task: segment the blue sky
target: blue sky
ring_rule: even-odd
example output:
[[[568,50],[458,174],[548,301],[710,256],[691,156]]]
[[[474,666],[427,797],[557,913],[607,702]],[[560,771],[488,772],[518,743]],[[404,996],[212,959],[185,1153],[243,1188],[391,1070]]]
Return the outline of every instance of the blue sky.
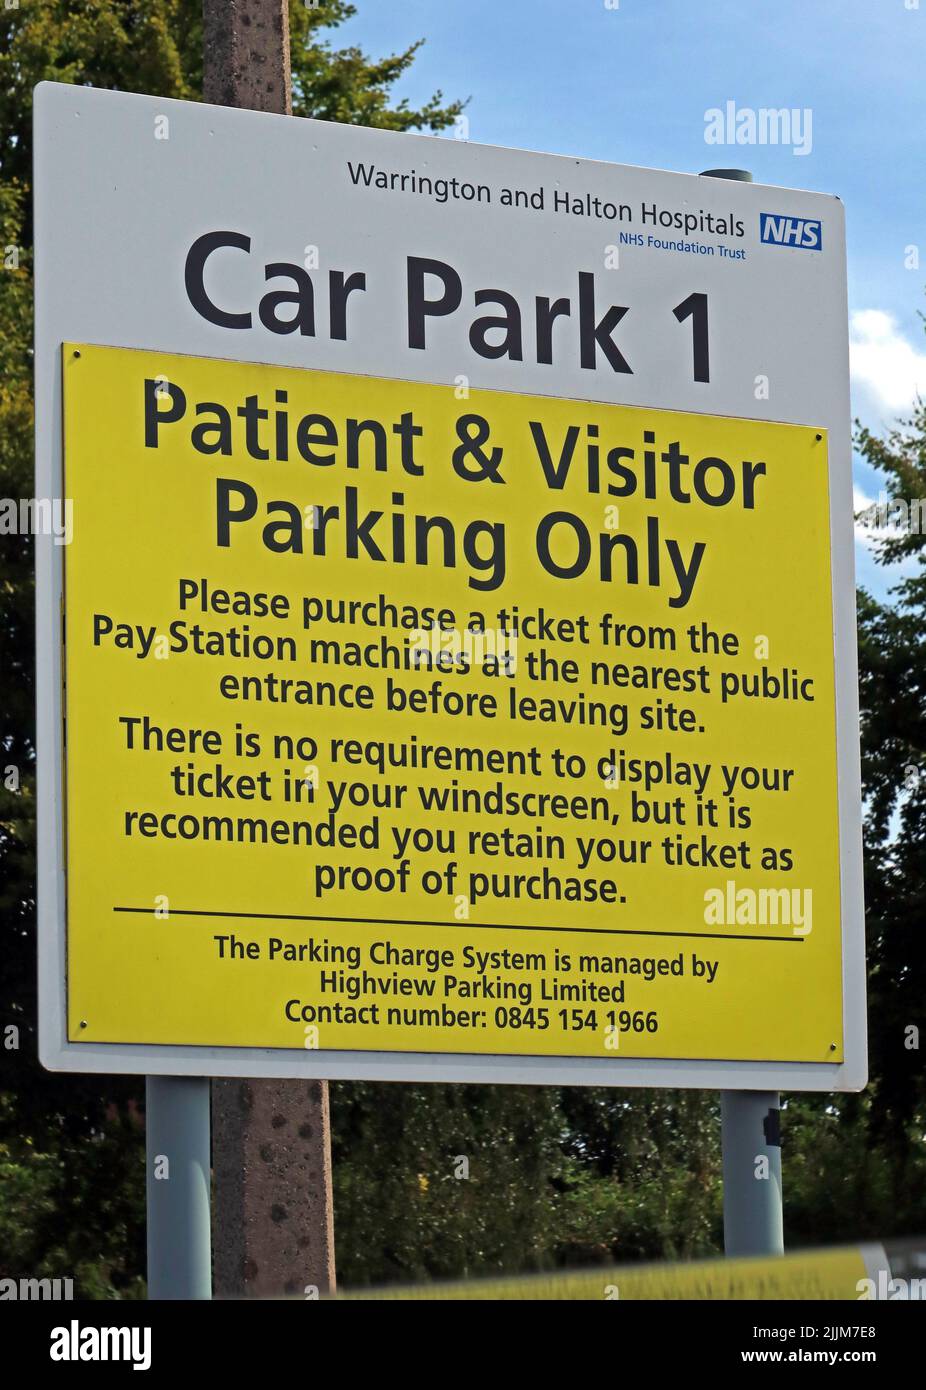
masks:
[[[757,181],[839,194],[847,209],[854,413],[878,431],[909,411],[917,388],[926,396],[926,338],[919,315],[926,306],[926,0],[617,0],[356,0],[359,13],[334,36],[337,44],[356,43],[375,56],[399,50],[421,37],[427,42],[398,93],[422,104],[439,86],[447,97],[467,97],[470,140],[690,172],[721,164],[751,168]],[[729,101],[740,107],[801,108],[812,112],[812,144],[803,156],[783,146],[716,147],[705,143],[705,112]],[[881,596],[889,579],[862,542],[857,547],[858,580]],[[880,484],[876,475],[856,459],[858,498],[877,499]],[[910,247],[917,247],[919,266],[909,267]]]

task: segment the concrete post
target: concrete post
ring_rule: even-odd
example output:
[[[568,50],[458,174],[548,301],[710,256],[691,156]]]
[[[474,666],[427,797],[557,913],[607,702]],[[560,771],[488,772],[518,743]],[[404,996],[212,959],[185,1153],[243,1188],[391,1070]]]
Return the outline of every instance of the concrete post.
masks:
[[[298,1295],[304,1297],[333,1290],[335,1277],[328,1093],[326,1081],[214,1081],[212,1099],[215,1230],[214,1263],[217,1297]],[[288,0],[204,0],[204,97],[207,102],[291,115],[291,80]]]
[[[235,1080],[213,1082],[213,1158],[216,1205],[215,1282],[218,1297],[315,1297],[335,1289],[333,1214],[327,1082],[319,1081]]]
[[[291,76],[289,38],[289,12],[286,0],[203,0],[204,46],[204,98],[207,103],[287,114],[291,114]]]

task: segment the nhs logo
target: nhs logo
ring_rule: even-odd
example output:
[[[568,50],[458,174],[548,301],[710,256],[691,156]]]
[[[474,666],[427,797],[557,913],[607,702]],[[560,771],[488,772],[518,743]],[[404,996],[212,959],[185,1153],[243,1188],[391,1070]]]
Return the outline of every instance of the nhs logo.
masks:
[[[822,250],[822,221],[767,213],[760,213],[760,240],[765,243],[814,250]]]

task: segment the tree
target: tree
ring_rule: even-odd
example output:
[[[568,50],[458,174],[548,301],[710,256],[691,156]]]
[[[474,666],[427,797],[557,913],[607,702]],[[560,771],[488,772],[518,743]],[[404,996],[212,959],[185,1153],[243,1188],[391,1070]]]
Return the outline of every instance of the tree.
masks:
[[[879,602],[863,589],[858,593],[858,619],[868,991],[869,1085],[861,1096],[790,1097],[783,1124],[786,1159],[785,1206],[789,1239],[806,1244],[914,1234],[926,1227],[926,1088],[918,1040],[925,1023],[926,979],[920,946],[926,894],[926,539],[917,501],[926,497],[926,406],[918,401],[911,417],[881,437],[858,425],[855,439],[862,457],[885,478],[891,526],[876,514],[872,537],[877,558],[887,565],[902,559],[916,566],[891,592],[891,603]]]
[[[921,946],[926,890],[926,520],[926,403],[919,399],[911,416],[881,438],[862,428],[858,433],[858,447],[870,464],[884,475],[889,506],[886,526],[880,525],[872,532],[876,553],[883,564],[906,560],[915,569],[892,590],[893,604],[882,604],[863,591],[859,603],[860,698],[863,784],[866,801],[865,843],[869,976],[869,1004],[872,1084],[878,1091],[874,1130],[892,1156],[898,1181],[909,1175],[910,1164],[918,1164],[922,1184],[926,1091],[919,1034],[925,1029],[926,974]]]
[[[336,1246],[339,1284],[372,1285],[533,1271],[553,1264],[560,1216],[557,1181],[565,1168],[561,1144],[563,1125],[556,1090],[512,1087],[343,1083],[331,1087]]]

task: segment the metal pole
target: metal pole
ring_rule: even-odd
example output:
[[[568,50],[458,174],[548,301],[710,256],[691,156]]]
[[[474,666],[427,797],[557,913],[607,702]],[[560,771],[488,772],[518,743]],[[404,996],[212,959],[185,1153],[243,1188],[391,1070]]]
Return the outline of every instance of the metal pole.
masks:
[[[780,1128],[780,1099],[778,1092],[728,1091],[721,1093],[722,1129],[724,1231],[725,1254],[729,1257],[784,1254]]]
[[[148,1076],[146,1084],[146,1132],[148,1296],[151,1300],[209,1300],[211,1296],[210,1189],[210,1080],[196,1077]]]
[[[728,1091],[721,1093],[725,1254],[729,1257],[760,1255],[780,1255],[784,1253],[780,1127],[780,1098],[777,1092]],[[749,170],[728,168],[703,171],[702,176],[752,183],[753,175]]]

